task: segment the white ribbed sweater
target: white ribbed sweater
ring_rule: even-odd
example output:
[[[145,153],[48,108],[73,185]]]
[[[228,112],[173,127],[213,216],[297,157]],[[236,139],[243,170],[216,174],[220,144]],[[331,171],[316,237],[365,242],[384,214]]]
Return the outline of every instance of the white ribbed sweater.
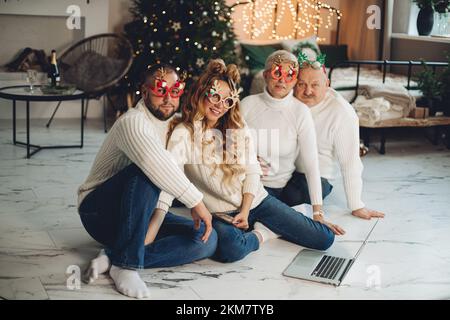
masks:
[[[178,167],[170,153],[166,151],[162,140],[166,135],[169,121],[161,121],[153,116],[141,100],[136,106],[116,121],[106,137],[96,157],[87,179],[78,189],[78,208],[86,196],[98,186],[116,174],[125,167],[132,163],[136,164],[154,184],[162,190],[172,194],[189,208],[195,207],[202,199],[202,194],[186,177]],[[158,207],[162,206],[158,202]]]
[[[362,176],[363,166],[359,154],[359,120],[352,106],[340,95],[334,89],[329,88],[324,100],[315,106],[310,108],[316,129],[317,139],[319,154],[319,161],[321,176],[327,179],[332,179],[336,177],[337,171],[336,160],[340,167],[347,199],[348,207],[353,211],[364,207],[364,203],[361,201],[362,185]],[[299,170],[305,172],[301,163],[297,163]]]
[[[273,98],[265,89],[264,93],[246,97],[241,103],[241,111],[249,127],[257,131],[257,151],[258,155],[271,164],[270,174],[262,178],[263,185],[272,188],[284,188],[296,169],[295,164],[297,157],[303,163],[308,184],[309,193],[311,197],[312,204],[322,204],[322,194],[318,160],[318,155],[314,123],[309,108],[294,97],[292,92],[283,99]],[[273,139],[265,139],[265,133]]]
[[[210,212],[220,212],[237,210],[242,206],[243,193],[249,193],[255,196],[250,209],[252,209],[259,205],[268,194],[260,180],[261,170],[260,166],[256,158],[256,154],[250,133],[246,127],[241,131],[243,140],[242,149],[245,158],[240,157],[245,168],[245,172],[237,176],[234,176],[229,184],[223,184],[223,172],[218,166],[214,171],[214,157],[210,157],[209,148],[202,157],[201,146],[193,141],[198,141],[202,139],[192,140],[190,131],[182,124],[179,124],[174,130],[168,143],[167,150],[173,154],[177,161],[181,169],[183,169],[186,175],[203,194],[203,201]],[[173,200],[173,196],[166,192],[161,192],[159,203],[164,205],[160,208],[166,211],[171,205]],[[194,135],[202,136],[203,132],[201,121],[197,121],[194,125]],[[216,161],[222,157],[222,152],[216,152]]]

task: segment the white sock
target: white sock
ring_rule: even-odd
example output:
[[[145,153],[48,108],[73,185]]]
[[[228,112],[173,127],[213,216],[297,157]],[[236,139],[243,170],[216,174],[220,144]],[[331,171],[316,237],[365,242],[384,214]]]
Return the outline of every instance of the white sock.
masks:
[[[111,265],[110,261],[103,248],[99,253],[97,257],[95,259],[91,260],[90,264],[85,274],[85,282],[89,284],[91,284],[96,280],[98,279],[98,275],[106,272],[110,269]]]
[[[109,273],[111,277],[114,281],[118,291],[127,296],[140,299],[145,298],[150,296],[150,292],[145,283],[140,277],[137,271],[133,270],[125,269],[112,265]]]
[[[259,222],[256,222],[254,225],[254,231],[258,232],[261,235],[262,241],[261,243],[265,242],[269,240],[278,238],[281,236],[273,232],[268,228],[266,226]]]

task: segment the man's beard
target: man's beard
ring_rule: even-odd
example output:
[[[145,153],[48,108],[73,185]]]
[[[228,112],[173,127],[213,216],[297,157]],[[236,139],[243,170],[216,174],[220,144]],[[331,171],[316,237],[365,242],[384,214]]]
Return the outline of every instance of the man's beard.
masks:
[[[174,109],[173,110],[170,114],[166,115],[165,113],[160,110],[160,108],[162,105],[156,107],[153,105],[148,101],[148,103],[146,103],[147,109],[158,119],[162,121],[165,121],[171,118],[176,112],[177,111],[174,105],[172,104],[164,104],[164,106],[170,106]]]

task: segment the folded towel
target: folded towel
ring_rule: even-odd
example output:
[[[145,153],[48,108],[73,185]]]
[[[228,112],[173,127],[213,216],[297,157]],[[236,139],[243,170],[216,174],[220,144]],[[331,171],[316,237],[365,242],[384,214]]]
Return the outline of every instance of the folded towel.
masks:
[[[358,96],[354,103],[355,109],[356,107],[361,108],[367,108],[376,109],[380,111],[380,112],[387,111],[391,109],[391,103],[385,99],[381,97],[372,99],[369,99],[364,96]]]
[[[376,98],[372,99],[368,99],[364,96],[358,96],[353,105],[358,116],[361,122],[365,122],[371,124],[373,124],[380,121],[394,119],[398,119],[403,117],[403,108],[397,105],[393,105],[388,101],[381,97]]]
[[[400,85],[390,84],[381,84],[377,85],[374,84],[370,85],[361,85],[359,88],[358,95],[362,95],[370,99],[381,97],[385,99],[391,103],[391,105],[396,105],[398,110],[398,107],[402,108],[403,116],[407,117],[412,109],[414,109],[416,105],[415,97],[412,96],[406,88]]]

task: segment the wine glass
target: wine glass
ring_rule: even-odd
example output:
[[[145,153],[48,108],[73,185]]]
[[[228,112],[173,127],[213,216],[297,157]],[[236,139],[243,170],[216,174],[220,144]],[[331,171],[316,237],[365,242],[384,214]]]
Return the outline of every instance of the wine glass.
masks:
[[[33,92],[34,90],[33,86],[37,79],[37,71],[32,69],[28,69],[30,70],[27,70],[27,74],[26,79],[29,84],[29,88],[30,92]]]

